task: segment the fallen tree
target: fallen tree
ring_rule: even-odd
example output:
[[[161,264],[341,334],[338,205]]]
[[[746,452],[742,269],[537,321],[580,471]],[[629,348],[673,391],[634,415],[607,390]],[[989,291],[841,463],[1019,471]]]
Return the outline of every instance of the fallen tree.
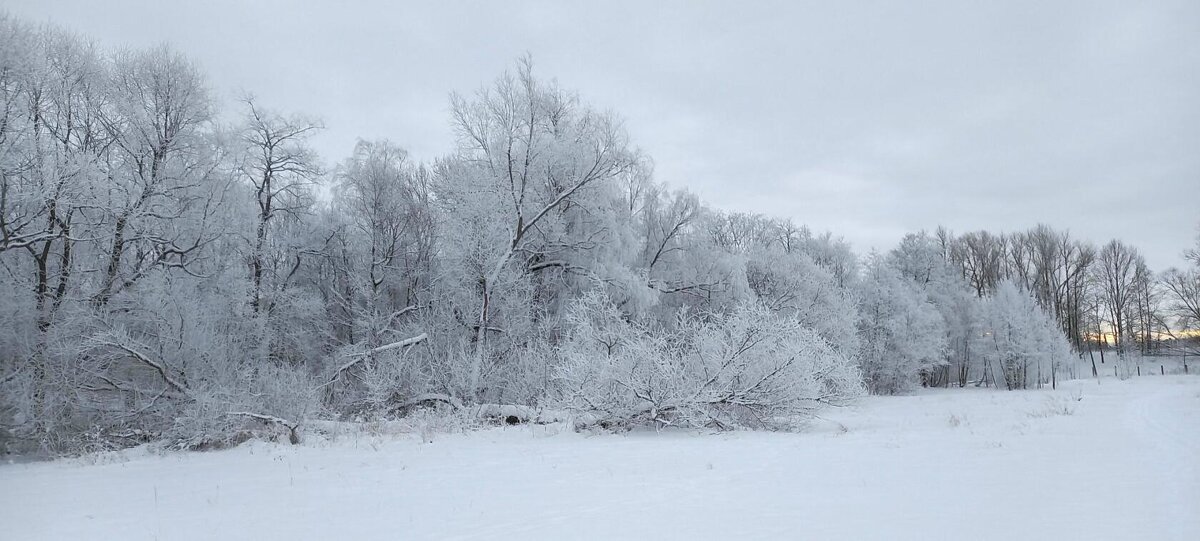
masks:
[[[294,445],[300,443],[300,439],[298,433],[299,423],[287,420],[279,417],[251,412],[243,411],[232,411],[225,414],[229,416],[238,416],[250,418],[261,422],[267,425],[275,425],[287,428],[289,433],[289,442]]]

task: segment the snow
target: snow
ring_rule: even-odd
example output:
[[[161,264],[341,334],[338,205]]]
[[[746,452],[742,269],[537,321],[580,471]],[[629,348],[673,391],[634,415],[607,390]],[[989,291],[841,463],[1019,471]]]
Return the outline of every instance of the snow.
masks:
[[[462,434],[435,435],[431,444],[417,435],[352,437],[297,446],[255,443],[220,452],[153,454],[137,450],[107,457],[0,466],[0,537],[7,539],[512,539],[549,538],[1067,539],[1200,539],[1200,378],[1193,376],[1148,376],[1122,382],[1114,379],[1069,382],[1057,391],[934,390],[903,397],[871,397],[854,407],[834,410],[805,433],[722,433],[675,432],[586,435],[551,426],[519,426]]]

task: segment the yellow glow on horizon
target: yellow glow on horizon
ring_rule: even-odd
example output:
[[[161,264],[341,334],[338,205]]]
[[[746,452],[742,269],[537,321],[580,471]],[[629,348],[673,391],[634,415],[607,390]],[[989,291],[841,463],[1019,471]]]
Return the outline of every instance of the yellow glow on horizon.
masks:
[[[1164,332],[1152,332],[1152,340],[1169,340],[1174,338],[1183,339],[1200,339],[1200,330],[1182,330],[1174,332],[1174,336]],[[1099,333],[1085,333],[1084,339],[1090,341],[1099,341],[1101,338],[1104,343],[1113,344],[1116,342],[1116,334],[1111,332]]]

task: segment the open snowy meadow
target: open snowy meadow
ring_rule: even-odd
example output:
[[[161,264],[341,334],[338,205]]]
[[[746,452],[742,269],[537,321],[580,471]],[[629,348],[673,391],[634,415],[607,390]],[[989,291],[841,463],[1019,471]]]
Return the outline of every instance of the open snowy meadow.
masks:
[[[0,466],[0,517],[5,539],[558,539],[703,538],[846,539],[1200,539],[1200,377],[1148,376],[1129,380],[1073,381],[1052,390],[1009,392],[988,389],[926,390],[907,396],[867,398],[855,406],[832,410],[803,433],[645,431],[622,434],[582,434],[552,425],[518,426],[454,434],[362,434],[295,446],[257,442],[218,452],[152,454],[138,449],[108,456]]]

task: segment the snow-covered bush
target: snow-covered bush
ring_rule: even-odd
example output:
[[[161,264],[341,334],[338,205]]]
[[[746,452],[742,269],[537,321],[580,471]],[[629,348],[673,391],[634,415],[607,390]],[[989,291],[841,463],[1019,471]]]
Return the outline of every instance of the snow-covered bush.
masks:
[[[1073,393],[1069,395],[1049,395],[1045,397],[1040,408],[1032,411],[1028,412],[1029,416],[1035,418],[1042,418],[1058,416],[1069,416],[1074,414],[1078,404],[1082,399],[1081,393]]]
[[[94,361],[87,369],[108,381],[110,388],[92,385],[87,393],[79,393],[78,409],[94,409],[101,412],[92,425],[112,435],[135,429],[162,439],[170,446],[190,449],[223,447],[256,435],[271,438],[297,439],[294,429],[320,408],[317,382],[303,371],[284,364],[255,362],[241,357],[235,343],[201,331],[205,328],[197,325],[173,351],[156,346],[153,337],[118,327],[96,333],[86,341],[81,358]]]
[[[559,406],[591,417],[597,424],[628,425],[647,424],[728,429],[740,427],[780,427],[802,419],[826,406],[842,404],[862,394],[860,374],[850,359],[840,353],[814,331],[789,318],[776,316],[759,304],[745,304],[728,314],[681,314],[677,330],[668,331],[628,321],[601,293],[588,293],[570,308],[568,333],[559,349],[562,360],[555,370]]]

